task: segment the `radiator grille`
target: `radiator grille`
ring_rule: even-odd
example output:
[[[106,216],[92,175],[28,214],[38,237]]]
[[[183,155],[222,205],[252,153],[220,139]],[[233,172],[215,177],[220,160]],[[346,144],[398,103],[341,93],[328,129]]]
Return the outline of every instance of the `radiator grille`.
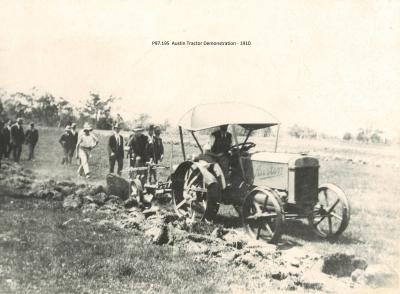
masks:
[[[295,199],[296,203],[313,203],[317,201],[318,197],[318,167],[304,167],[302,168],[297,168],[295,171]]]

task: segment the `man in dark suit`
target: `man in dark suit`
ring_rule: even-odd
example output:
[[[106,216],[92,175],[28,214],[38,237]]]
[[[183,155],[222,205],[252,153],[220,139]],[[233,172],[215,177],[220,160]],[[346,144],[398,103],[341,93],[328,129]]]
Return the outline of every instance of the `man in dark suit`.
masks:
[[[0,136],[0,168],[1,166],[1,161],[3,157],[4,154],[5,156],[6,148],[6,141],[4,137],[3,130],[4,125],[3,121],[0,120],[0,131],[1,129]]]
[[[65,131],[61,136],[59,140],[59,142],[63,149],[63,160],[62,158],[61,164],[69,165],[72,161],[69,157],[71,148],[72,149],[75,150],[76,145],[77,144],[73,142],[73,138],[71,132],[71,126],[67,125],[65,129]]]
[[[130,155],[131,155],[130,160],[130,166],[133,167],[142,167],[146,165],[146,163],[149,159],[148,150],[149,150],[148,145],[149,141],[147,136],[143,134],[144,129],[140,126],[139,126],[134,129],[133,128],[134,134],[128,143]]]
[[[8,159],[11,151],[11,145],[10,141],[11,129],[12,124],[11,120],[8,120],[7,124],[1,130],[3,136],[4,144],[4,157]]]
[[[222,127],[221,125],[219,130],[212,133],[212,135],[215,139],[214,143],[211,147],[211,151],[215,154],[220,156],[224,155],[228,155],[228,152],[232,144],[232,137],[231,133],[227,132],[227,129],[228,125],[223,125]]]
[[[72,163],[72,159],[75,151],[78,139],[78,132],[76,129],[76,123],[72,123],[71,126],[71,128],[72,142],[71,141],[72,146],[69,151],[68,154],[68,159],[70,165]]]
[[[108,146],[110,168],[109,172],[114,174],[114,169],[115,163],[116,161],[118,165],[117,172],[118,175],[121,175],[122,170],[123,166],[124,152],[124,142],[123,138],[119,133],[121,128],[120,128],[119,124],[115,124],[113,130],[114,128],[114,134],[109,137]]]
[[[209,143],[206,147],[204,156],[208,158],[210,162],[218,162],[224,175],[225,179],[229,182],[229,177],[230,159],[229,150],[232,144],[232,135],[227,131],[228,125],[222,125],[219,130],[216,131],[211,134]]]
[[[23,125],[22,127],[23,122],[22,118],[17,118],[17,123],[12,126],[11,129],[10,133],[11,139],[11,144],[13,153],[13,157],[15,162],[19,162],[22,150],[22,146],[25,140],[24,130],[23,129]]]
[[[34,123],[31,123],[30,125],[30,129],[27,130],[25,134],[25,142],[28,146],[29,150],[28,160],[34,160],[34,150],[39,138],[39,134],[37,129],[34,127]]]

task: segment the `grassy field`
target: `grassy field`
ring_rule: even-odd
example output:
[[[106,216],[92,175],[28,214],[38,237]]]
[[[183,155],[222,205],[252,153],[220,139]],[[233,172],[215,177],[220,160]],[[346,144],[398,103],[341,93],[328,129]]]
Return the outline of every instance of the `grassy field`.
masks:
[[[144,244],[140,237],[122,231],[88,224],[78,212],[65,212],[55,205],[44,201],[28,201],[6,197],[0,193],[0,289],[44,293],[84,292],[93,293],[128,292],[134,290],[138,292],[166,292],[187,293],[222,292],[227,290],[231,284],[235,284],[239,278],[254,286],[255,291],[269,286],[259,281],[250,283],[252,275],[232,271],[227,275],[225,266],[217,267],[195,262],[190,256],[186,256],[167,247],[160,247]],[[343,188],[348,196],[352,207],[350,224],[339,241],[333,244],[319,239],[300,221],[287,223],[282,245],[299,246],[321,254],[339,252],[353,253],[366,259],[370,263],[384,263],[396,268],[400,268],[399,249],[400,206],[398,199],[400,192],[399,172],[400,154],[398,146],[382,146],[362,145],[332,141],[319,141],[284,139],[278,150],[291,152],[308,151],[312,154],[321,156],[320,182],[333,182]],[[85,181],[76,177],[77,166],[61,166],[62,150],[57,141],[63,130],[53,129],[40,129],[40,139],[36,152],[36,162],[21,162],[45,178],[71,179],[75,181]],[[90,181],[103,183],[108,170],[106,143],[108,132],[97,132],[101,142],[90,158],[93,177]],[[173,164],[181,162],[180,145],[167,144],[179,138],[165,136],[165,165],[169,166],[172,157]],[[230,206],[222,206],[218,220],[228,226],[241,227],[235,212]],[[273,143],[255,137],[259,149],[271,148]],[[185,147],[188,155],[195,153],[195,148],[189,144]],[[61,224],[71,218],[75,219],[65,227]],[[24,149],[22,159],[27,157],[28,150]],[[23,289],[14,289],[17,285],[24,285]],[[126,168],[129,161],[125,160]]]

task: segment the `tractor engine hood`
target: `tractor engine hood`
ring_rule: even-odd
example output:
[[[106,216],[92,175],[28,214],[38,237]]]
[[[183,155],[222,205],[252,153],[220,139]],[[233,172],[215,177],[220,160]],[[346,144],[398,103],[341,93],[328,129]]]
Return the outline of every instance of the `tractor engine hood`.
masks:
[[[267,152],[259,152],[251,154],[251,160],[254,161],[264,162],[275,163],[287,164],[289,169],[293,169],[305,167],[319,167],[319,162],[317,158],[305,155],[298,154],[292,153],[285,153]]]

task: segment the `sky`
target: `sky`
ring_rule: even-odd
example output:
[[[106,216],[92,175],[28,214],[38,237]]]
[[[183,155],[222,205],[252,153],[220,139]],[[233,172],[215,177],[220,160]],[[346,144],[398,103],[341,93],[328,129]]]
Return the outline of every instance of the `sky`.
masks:
[[[157,123],[168,119],[175,124],[185,111],[197,104],[220,101],[239,101],[258,105],[275,115],[286,127],[296,123],[330,134],[340,136],[346,131],[353,131],[360,127],[381,128],[390,136],[400,136],[400,1],[374,1],[364,0],[330,1],[313,0],[303,1],[209,1],[152,1],[92,0],[70,1],[10,1],[0,0],[0,86],[9,92],[27,91],[33,87],[64,97],[76,105],[88,98],[90,92],[97,92],[104,96],[112,95],[120,98],[113,111],[119,113],[126,119],[132,119],[139,113],[148,112]],[[251,41],[251,46],[154,46],[151,41]]]

